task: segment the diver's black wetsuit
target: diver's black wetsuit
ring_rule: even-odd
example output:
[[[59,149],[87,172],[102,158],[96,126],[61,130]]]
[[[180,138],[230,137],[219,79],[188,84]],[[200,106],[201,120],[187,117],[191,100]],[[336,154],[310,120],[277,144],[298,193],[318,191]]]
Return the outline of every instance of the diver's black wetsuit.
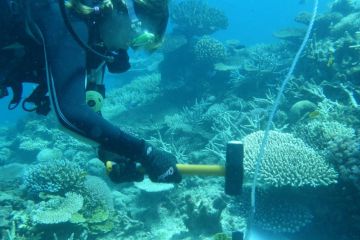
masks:
[[[42,34],[47,57],[49,77],[47,78],[49,91],[55,112],[61,124],[69,130],[86,138],[94,141],[106,149],[117,154],[132,158],[138,155],[144,154],[145,146],[145,142],[122,131],[104,119],[92,110],[85,102],[86,55],[84,51],[75,41],[68,31],[65,25],[58,6],[57,2],[53,0],[30,0],[30,12],[32,19],[39,28]],[[89,32],[88,27],[86,22],[73,16],[71,18],[73,27],[84,42],[87,42]]]
[[[38,83],[42,79],[46,79],[46,86],[40,90],[48,89],[54,110],[61,124],[67,129],[85,138],[93,141],[100,145],[99,158],[104,161],[110,156],[110,160],[114,160],[119,164],[115,164],[108,175],[114,182],[135,181],[142,181],[144,173],[136,169],[136,162],[140,162],[151,180],[158,182],[181,182],[181,176],[176,166],[176,157],[166,152],[154,148],[143,140],[127,134],[104,119],[87,105],[85,93],[86,69],[96,62],[89,62],[89,54],[84,51],[73,38],[65,24],[57,0],[18,0],[26,3],[26,13],[28,26],[37,40],[41,45],[37,44],[33,45],[27,43],[27,36],[22,43],[27,52],[21,60],[25,61],[23,66],[17,62],[10,68],[5,64],[4,69],[7,73],[4,78],[0,76],[0,90],[11,85],[12,81],[22,81],[23,77],[28,77],[34,82]],[[72,25],[77,34],[84,42],[88,42],[89,36],[89,23],[77,16],[69,14]],[[123,50],[114,58],[118,58],[119,63],[123,63],[121,57],[125,58],[125,64],[108,64],[109,70],[123,71],[129,67],[127,52]],[[8,28],[4,32],[12,37],[17,37],[17,31],[13,32],[7,23],[10,18],[0,16],[0,30],[3,24]],[[0,46],[8,44],[6,39],[0,35]],[[6,7],[10,0],[0,0],[0,6]],[[116,153],[116,159],[112,158],[107,152]],[[40,63],[36,66],[32,63],[32,58]],[[7,58],[0,58],[0,63],[7,62]],[[133,161],[124,161],[119,155],[127,158]],[[44,75],[34,75],[32,70]],[[10,75],[14,72],[19,72],[18,74]],[[35,44],[35,40],[28,40]],[[0,8],[0,14],[4,12]],[[43,113],[47,114],[47,108]]]

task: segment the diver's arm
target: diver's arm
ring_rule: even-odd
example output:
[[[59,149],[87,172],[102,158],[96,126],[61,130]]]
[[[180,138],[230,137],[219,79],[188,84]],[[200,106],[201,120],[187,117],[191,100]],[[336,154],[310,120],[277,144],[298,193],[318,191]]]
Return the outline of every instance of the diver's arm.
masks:
[[[83,50],[72,38],[66,28],[56,3],[54,2],[49,4],[40,6],[33,3],[32,13],[35,21],[41,30],[45,43],[48,63],[51,76],[48,80],[48,85],[53,107],[59,120],[63,127],[75,133],[93,141],[110,151],[131,158],[144,152],[145,145],[144,141],[127,134],[111,124],[93,111],[86,105],[85,99],[86,54]],[[79,36],[86,42],[88,32],[86,24],[79,19],[78,21],[72,21],[73,26]]]
[[[181,176],[176,167],[176,160],[174,156],[170,154],[156,149],[149,145],[144,141],[128,134],[111,124],[96,113],[86,104],[85,97],[86,55],[82,48],[79,46],[68,32],[61,16],[58,6],[52,1],[48,4],[44,4],[44,0],[33,0],[31,3],[33,7],[34,19],[38,25],[42,34],[46,53],[49,72],[51,76],[47,78],[50,95],[53,105],[53,107],[60,122],[65,128],[85,138],[93,141],[100,145],[106,150],[126,157],[139,162],[144,166],[151,180],[162,182],[181,182]],[[73,22],[73,26],[78,35],[86,42],[88,33],[86,24],[79,20]],[[43,4],[40,8],[37,3]]]

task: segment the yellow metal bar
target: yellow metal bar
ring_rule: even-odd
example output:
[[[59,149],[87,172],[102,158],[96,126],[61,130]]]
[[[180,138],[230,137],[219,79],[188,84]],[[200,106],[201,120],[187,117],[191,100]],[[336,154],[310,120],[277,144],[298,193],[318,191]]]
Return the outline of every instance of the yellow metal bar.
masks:
[[[225,176],[226,171],[225,166],[217,165],[210,165],[182,164],[177,164],[176,166],[180,173],[184,175],[188,175],[207,176]],[[112,162],[107,160],[106,165],[106,169],[108,173],[112,171]],[[138,170],[144,173],[146,172],[144,168],[141,165],[138,169]]]
[[[184,175],[193,175],[212,176],[225,176],[225,167],[220,165],[204,165],[186,164],[178,164],[176,165],[180,173]]]

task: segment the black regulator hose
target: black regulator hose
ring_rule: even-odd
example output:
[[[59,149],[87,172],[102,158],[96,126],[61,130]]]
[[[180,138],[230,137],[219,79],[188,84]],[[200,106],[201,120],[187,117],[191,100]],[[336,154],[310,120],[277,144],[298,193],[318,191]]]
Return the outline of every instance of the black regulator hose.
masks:
[[[105,55],[99,52],[92,48],[81,39],[80,38],[75,31],[68,17],[66,10],[65,4],[65,0],[58,0],[58,4],[60,9],[61,14],[67,29],[72,36],[75,41],[86,51],[103,59],[107,62],[112,62],[114,61],[114,57],[110,55]]]

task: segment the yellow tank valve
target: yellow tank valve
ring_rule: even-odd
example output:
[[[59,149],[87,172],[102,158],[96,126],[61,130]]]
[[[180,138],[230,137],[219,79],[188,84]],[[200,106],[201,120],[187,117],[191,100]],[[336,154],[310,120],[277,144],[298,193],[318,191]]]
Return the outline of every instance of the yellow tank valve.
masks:
[[[91,90],[90,91],[86,91],[86,102],[93,110],[93,111],[97,113],[101,111],[103,105],[103,101],[104,99],[102,95],[99,92]]]

